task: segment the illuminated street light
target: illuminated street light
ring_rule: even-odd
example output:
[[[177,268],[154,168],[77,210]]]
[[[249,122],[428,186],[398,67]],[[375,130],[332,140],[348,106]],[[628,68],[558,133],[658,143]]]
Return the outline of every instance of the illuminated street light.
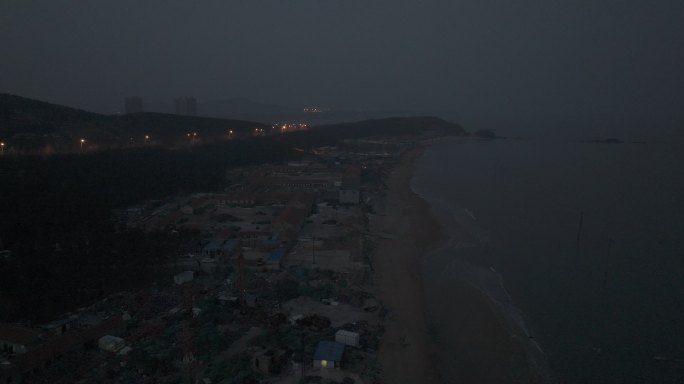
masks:
[[[148,141],[149,143],[150,137],[149,135],[145,135],[145,142],[147,145]]]
[[[81,138],[80,141],[80,149],[82,153],[83,150],[83,144],[84,144],[86,140],[83,138]]]
[[[4,142],[0,142],[0,154],[4,155],[5,142],[4,144]]]

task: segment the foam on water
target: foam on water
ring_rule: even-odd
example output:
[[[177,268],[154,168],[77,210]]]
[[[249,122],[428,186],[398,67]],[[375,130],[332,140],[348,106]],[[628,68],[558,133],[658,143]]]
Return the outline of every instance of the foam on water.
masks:
[[[440,284],[438,289],[425,289],[438,297],[457,287],[456,282],[474,287],[486,297],[511,335],[525,341],[529,365],[543,373],[550,364],[555,379],[565,382],[679,383],[684,375],[684,365],[674,363],[684,355],[684,282],[681,278],[684,249],[684,204],[680,194],[684,189],[684,152],[677,143],[646,145],[629,144],[610,146],[562,142],[511,141],[466,141],[432,146],[419,161],[411,188],[432,205],[434,214],[453,240],[423,259],[423,269],[425,286]],[[584,219],[581,234],[581,244],[577,243],[578,224],[581,211]],[[427,298],[443,305],[450,305],[449,297]]]
[[[424,256],[421,261],[423,277],[423,281],[443,287],[448,287],[450,281],[468,285],[479,291],[495,310],[502,324],[511,336],[520,339],[525,347],[529,368],[541,381],[551,381],[551,376],[546,355],[534,338],[533,333],[522,311],[516,307],[504,284],[503,278],[486,259],[486,248],[490,241],[490,236],[487,230],[478,226],[473,214],[442,199],[428,197],[418,192],[412,182],[413,191],[431,204],[433,213],[442,224],[449,240],[443,247]],[[455,239],[454,233],[465,230],[474,242],[462,242]]]

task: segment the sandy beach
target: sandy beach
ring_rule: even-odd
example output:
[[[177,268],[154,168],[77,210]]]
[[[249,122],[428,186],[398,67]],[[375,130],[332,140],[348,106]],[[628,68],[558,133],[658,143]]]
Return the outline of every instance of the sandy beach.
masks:
[[[430,205],[411,190],[410,185],[416,161],[425,149],[418,147],[405,153],[399,165],[392,171],[386,183],[388,188],[385,198],[385,215],[377,217],[372,221],[372,231],[391,235],[379,241],[374,260],[377,273],[378,296],[388,311],[386,322],[386,331],[379,350],[379,356],[383,369],[382,383],[500,383],[513,382],[511,372],[515,346],[487,300],[476,290],[467,286],[451,287],[450,293],[429,302],[433,310],[437,304],[440,309],[438,316],[428,316],[429,311],[425,287],[421,280],[420,261],[422,256],[444,244],[448,239],[439,223],[431,214]],[[432,326],[441,324],[446,331],[435,332]]]

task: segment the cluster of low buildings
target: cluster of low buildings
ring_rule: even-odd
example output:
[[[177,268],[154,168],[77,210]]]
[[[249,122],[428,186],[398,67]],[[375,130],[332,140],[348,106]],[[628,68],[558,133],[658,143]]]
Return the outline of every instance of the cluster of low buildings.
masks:
[[[114,313],[81,315],[73,315],[38,326],[30,326],[11,324],[0,324],[0,384],[18,383],[29,379],[43,370],[66,354],[83,351],[88,349],[93,350],[102,349],[110,352],[126,354],[131,348],[126,346],[124,341],[115,335],[122,335],[126,330],[126,314]],[[121,340],[121,348],[106,348],[106,340]]]
[[[147,213],[143,206],[132,207],[122,212],[123,220],[130,225],[139,226],[148,230],[191,229],[199,232],[198,241],[179,251],[181,258],[180,263],[210,269],[218,257],[234,257],[239,252],[249,266],[258,265],[277,270],[300,239],[305,224],[324,216],[337,223],[341,217],[359,216],[362,196],[361,184],[362,166],[359,162],[305,161],[293,163],[262,166],[236,176],[234,170],[229,171],[230,184],[226,191],[221,193],[205,193],[173,199]]]
[[[166,265],[159,265],[160,280],[151,288],[107,298],[93,307],[41,326],[0,325],[0,384],[15,383],[49,368],[50,363],[69,353],[78,353],[81,364],[138,382],[158,382],[163,377],[184,374],[205,383],[216,382],[226,374],[219,368],[249,362],[241,371],[272,383],[287,382],[294,376],[322,376],[339,383],[347,377],[356,382],[370,381],[379,374],[375,354],[381,333],[382,313],[371,292],[373,280],[367,225],[368,204],[382,194],[377,180],[364,181],[364,172],[372,171],[380,176],[393,159],[385,153],[399,154],[403,147],[397,145],[376,156],[362,150],[354,152],[337,148],[321,148],[313,158],[299,162],[229,170],[226,174],[228,186],[224,192],[177,196],[122,210],[119,215],[122,223],[152,231],[190,231],[196,235],[182,243]],[[149,368],[140,361],[140,356],[169,363]]]

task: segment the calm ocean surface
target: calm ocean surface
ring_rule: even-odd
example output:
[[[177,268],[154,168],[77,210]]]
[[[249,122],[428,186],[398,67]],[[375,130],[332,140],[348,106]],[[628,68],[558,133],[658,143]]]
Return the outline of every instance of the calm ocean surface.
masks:
[[[547,363],[554,381],[574,383],[682,383],[684,379],[684,149],[677,143],[619,144],[587,144],[547,140],[451,141],[430,147],[419,162],[412,187],[432,204],[436,215],[449,231],[465,227],[474,240],[465,244],[454,244],[424,259],[425,280],[448,288],[448,280],[468,281],[491,297],[514,332],[531,336],[529,352],[542,370]],[[577,238],[581,212],[584,216],[578,249]]]

